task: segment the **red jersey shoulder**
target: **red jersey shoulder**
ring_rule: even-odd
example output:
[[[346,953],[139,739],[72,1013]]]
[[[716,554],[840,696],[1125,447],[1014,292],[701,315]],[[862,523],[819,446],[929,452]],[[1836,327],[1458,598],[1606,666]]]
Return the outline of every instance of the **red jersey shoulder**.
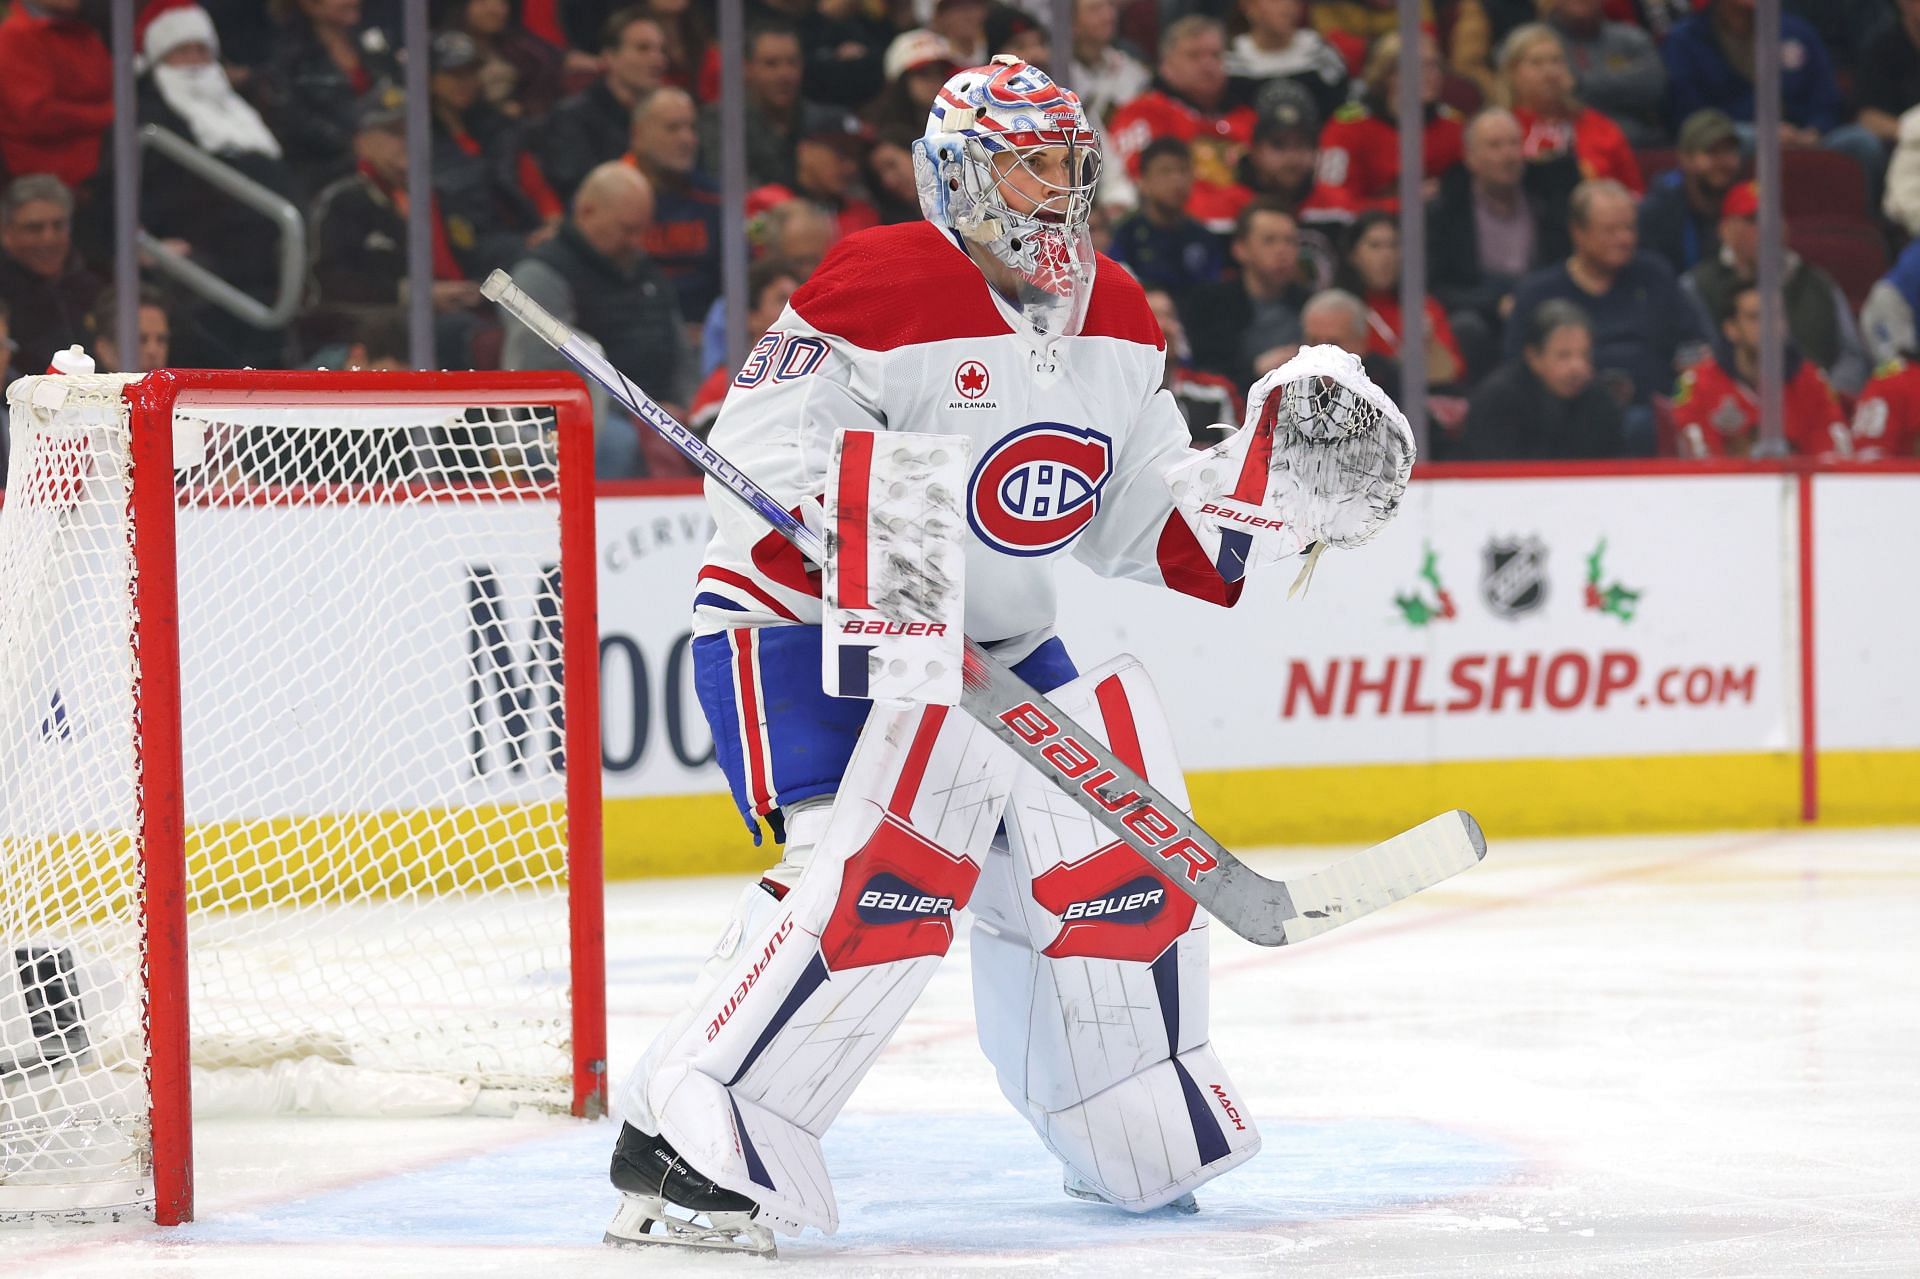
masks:
[[[1080,333],[1081,337],[1110,337],[1164,350],[1165,339],[1138,280],[1122,266],[1103,254],[1096,254],[1095,283]]]
[[[830,250],[819,267],[790,299],[791,308],[812,327],[868,350],[892,350],[903,346],[969,337],[995,336],[1011,332],[988,295],[985,281],[977,268],[943,230],[924,220],[865,229],[846,236]]]

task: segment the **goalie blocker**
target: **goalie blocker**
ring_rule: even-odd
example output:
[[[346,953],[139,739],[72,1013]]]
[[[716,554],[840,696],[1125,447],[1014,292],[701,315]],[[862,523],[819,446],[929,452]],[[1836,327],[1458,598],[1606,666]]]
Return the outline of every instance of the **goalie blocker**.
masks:
[[[690,1002],[619,1091],[618,1108],[635,1128],[662,1136],[693,1170],[757,1205],[756,1228],[835,1230],[839,1219],[820,1140],[951,946],[957,911],[973,912],[973,979],[979,1035],[1005,1094],[1064,1164],[1069,1192],[1140,1212],[1182,1200],[1197,1186],[1248,1159],[1260,1144],[1242,1097],[1208,1044],[1207,919],[1192,901],[975,723],[938,706],[873,713],[829,810],[803,808],[791,822],[789,860],[806,862],[797,884],[782,899],[750,887]],[[1123,658],[1055,690],[1055,701],[1183,806],[1187,798],[1165,719],[1139,663]],[[630,1205],[613,1224],[617,1242],[652,1242],[668,1236],[632,1233],[650,1214]],[[1096,1002],[1111,1011],[1096,1022],[1072,1012]]]

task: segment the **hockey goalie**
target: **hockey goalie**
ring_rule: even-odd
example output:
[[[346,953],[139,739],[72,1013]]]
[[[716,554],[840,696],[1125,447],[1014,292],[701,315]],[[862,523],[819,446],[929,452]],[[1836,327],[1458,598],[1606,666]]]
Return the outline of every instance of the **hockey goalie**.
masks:
[[[1064,1193],[1133,1212],[1196,1208],[1195,1190],[1252,1157],[1260,1143],[1245,1100],[1208,1041],[1207,920],[1178,880],[1151,867],[981,726],[956,713],[964,629],[1178,804],[1186,794],[1166,719],[1143,669],[1125,657],[1083,672],[1055,633],[1054,562],[1070,553],[1092,569],[1233,606],[1253,569],[1363,542],[1394,514],[1414,458],[1408,423],[1344,351],[1311,347],[1252,387],[1246,423],[1215,449],[1197,453],[1164,382],[1164,343],[1138,283],[1092,248],[1087,226],[1101,155],[1078,99],[1034,68],[1005,56],[950,78],[914,151],[924,221],[852,234],[832,251],[735,376],[710,444],[825,535],[828,563],[811,564],[717,484],[708,485],[717,525],[694,596],[696,685],[733,795],[755,840],[770,834],[781,856],[741,897],[684,1006],[620,1087],[612,1180],[622,1196],[607,1242],[773,1251],[772,1231],[835,1230],[838,1212],[821,1140],[968,920],[978,1034],[1006,1096],[1062,1164]]]

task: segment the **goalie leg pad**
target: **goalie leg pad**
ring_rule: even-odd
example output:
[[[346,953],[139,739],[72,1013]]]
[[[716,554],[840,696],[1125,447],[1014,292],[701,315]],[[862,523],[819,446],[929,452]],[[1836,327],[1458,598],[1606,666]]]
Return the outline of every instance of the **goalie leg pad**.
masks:
[[[1076,1177],[1107,1200],[1140,1212],[1168,1203],[1253,1155],[1260,1142],[1235,1090],[1208,1046],[1207,919],[1186,895],[1037,775],[1023,769],[1009,806],[1006,843],[992,849],[975,894],[972,948],[977,1022],[1003,1091]],[[1056,702],[1177,803],[1189,803],[1167,725],[1144,669],[1123,657],[1054,692]]]
[[[831,1233],[838,1217],[818,1141],[909,1009],[952,941],[953,913],[966,906],[1009,795],[1018,760],[984,729],[942,706],[903,711],[876,710],[860,738],[818,843],[797,883],[648,1054],[643,1075],[632,1082],[631,1117],[644,1114],[698,1172],[760,1204],[763,1221],[790,1232],[810,1225]]]

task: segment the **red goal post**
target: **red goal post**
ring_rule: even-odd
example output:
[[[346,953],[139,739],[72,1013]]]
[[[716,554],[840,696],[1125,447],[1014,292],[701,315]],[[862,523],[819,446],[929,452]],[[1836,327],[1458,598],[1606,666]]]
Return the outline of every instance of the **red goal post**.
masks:
[[[593,1117],[606,1111],[592,410],[572,374],[164,371],[141,377],[28,378],[13,388],[13,474],[0,516],[0,1041],[0,1218],[94,1218],[147,1210],[163,1225],[193,1217],[192,1111],[196,1092],[228,1109],[301,1107],[330,1113],[487,1111],[528,1104]]]

